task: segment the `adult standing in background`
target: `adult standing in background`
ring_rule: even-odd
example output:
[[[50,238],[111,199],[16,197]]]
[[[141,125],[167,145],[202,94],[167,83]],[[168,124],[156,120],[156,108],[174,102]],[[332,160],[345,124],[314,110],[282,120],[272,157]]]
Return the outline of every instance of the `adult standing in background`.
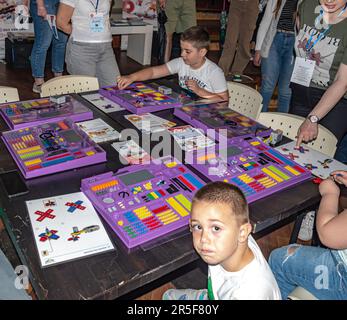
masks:
[[[30,0],[30,13],[33,19],[35,38],[30,59],[31,63],[32,75],[34,77],[33,92],[37,93],[41,93],[41,86],[44,82],[44,74],[47,51],[52,43],[52,71],[55,77],[62,75],[64,68],[64,60],[67,37],[64,33],[57,30],[56,25],[56,16],[59,4],[59,0]],[[23,4],[28,6],[28,0],[24,0]]]
[[[306,118],[299,129],[298,134],[297,144],[314,140],[318,134],[318,122],[328,129],[337,137],[339,144],[347,131],[347,31],[347,0],[305,0],[300,5],[298,11],[299,18],[298,22],[299,28],[295,43],[296,59],[292,80],[292,99],[290,112]]]
[[[254,65],[258,66],[261,65],[261,88],[260,92],[263,98],[263,112],[268,111],[268,107],[275,88],[278,81],[278,106],[277,111],[282,112],[288,112],[290,103],[291,95],[290,81],[294,65],[295,22],[298,0],[269,0],[262,20],[258,31],[255,50],[255,55],[253,61]]]
[[[99,82],[100,87],[116,84],[116,77],[120,74],[112,46],[112,37],[109,17],[111,4],[111,0],[60,0],[60,4],[57,17],[57,24],[59,28],[70,36],[67,46],[65,59],[68,73],[76,75],[87,75],[97,77]]]
[[[226,77],[230,70],[233,75],[233,81],[241,81],[241,77],[251,57],[250,50],[250,44],[254,30],[255,30],[257,18],[259,13],[259,0],[229,0],[230,4],[229,9],[228,20],[225,40],[221,57],[218,64],[222,69]]]
[[[166,44],[164,60],[165,63],[169,61],[171,56],[173,35],[174,32],[181,33],[187,29],[197,25],[196,16],[196,0],[159,0],[159,6],[164,10],[166,14],[168,19],[165,25],[166,33]]]

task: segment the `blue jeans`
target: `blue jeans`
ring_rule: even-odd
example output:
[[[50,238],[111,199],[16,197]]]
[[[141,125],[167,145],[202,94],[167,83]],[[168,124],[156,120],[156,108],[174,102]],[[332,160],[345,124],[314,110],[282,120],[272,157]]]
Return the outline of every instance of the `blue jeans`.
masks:
[[[347,133],[343,138],[338,145],[334,158],[339,161],[344,163],[347,164]]]
[[[268,58],[262,58],[261,63],[261,67],[262,79],[260,92],[263,98],[263,105],[262,112],[268,111],[268,107],[275,88],[278,81],[278,112],[288,112],[291,98],[291,89],[289,86],[294,64],[294,51],[295,35],[289,33],[277,32],[271,46]]]
[[[31,62],[32,74],[34,78],[44,78],[44,72],[47,52],[52,42],[52,71],[55,73],[62,73],[64,69],[65,50],[67,39],[67,35],[60,31],[58,31],[58,39],[55,38],[52,31],[49,26],[48,21],[37,15],[37,4],[36,0],[32,0],[30,3],[30,10],[34,25],[35,39],[30,58]],[[59,2],[59,0],[49,0],[44,2],[48,14],[52,14],[56,15]]]
[[[273,250],[269,258],[269,264],[273,272],[279,286],[281,293],[283,299],[287,299],[288,295],[295,287],[300,286],[307,290],[319,299],[326,300],[342,300],[347,299],[347,266],[343,262],[337,251],[318,247],[304,246],[295,244]]]
[[[27,294],[25,290],[21,288],[16,289],[16,281],[17,275],[2,250],[0,248],[0,300],[31,300],[31,297]]]

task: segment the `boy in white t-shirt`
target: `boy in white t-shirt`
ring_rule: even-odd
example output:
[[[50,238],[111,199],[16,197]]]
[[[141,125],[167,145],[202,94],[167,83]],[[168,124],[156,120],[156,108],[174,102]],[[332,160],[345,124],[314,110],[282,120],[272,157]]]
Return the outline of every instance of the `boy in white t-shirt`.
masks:
[[[179,83],[182,88],[187,89],[203,99],[211,99],[215,101],[227,101],[229,98],[226,80],[222,70],[213,62],[206,58],[209,44],[209,35],[207,31],[201,27],[196,26],[188,29],[182,33],[180,44],[181,44],[181,57],[172,60],[165,64],[144,69],[126,76],[119,76],[117,79],[119,89],[124,89],[133,82],[159,78],[178,73]]]
[[[194,197],[192,205],[190,227],[193,237],[194,248],[201,257],[208,265],[208,289],[199,290],[185,289],[187,290],[170,289],[163,294],[163,300],[259,300],[282,299],[275,279],[268,265],[257,244],[250,234],[252,228],[249,222],[247,202],[242,192],[236,186],[223,182],[214,182],[208,184],[199,190]]]

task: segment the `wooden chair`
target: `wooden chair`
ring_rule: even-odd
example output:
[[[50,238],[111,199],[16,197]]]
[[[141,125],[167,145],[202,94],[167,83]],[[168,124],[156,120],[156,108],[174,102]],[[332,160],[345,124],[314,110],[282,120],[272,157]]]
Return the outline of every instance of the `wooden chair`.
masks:
[[[19,101],[19,97],[17,88],[4,86],[0,86],[0,103],[4,103],[11,102]]]
[[[295,140],[297,135],[298,130],[300,126],[304,120],[304,118],[296,115],[284,113],[276,112],[261,112],[258,117],[257,121],[264,125],[272,128],[273,129],[281,129],[283,132],[283,134],[293,140]],[[319,124],[319,130],[318,137],[313,141],[306,145],[313,149],[323,153],[331,157],[333,157],[336,151],[337,139],[331,131]]]
[[[46,97],[50,96],[63,94],[84,92],[98,90],[99,86],[98,79],[95,77],[80,75],[67,75],[53,78],[44,83],[41,87],[41,97]]]
[[[237,83],[228,80],[227,84],[229,93],[229,108],[230,108],[244,115],[253,119],[257,119],[262,108],[262,101],[263,99],[260,93],[256,90],[250,87],[243,84]]]

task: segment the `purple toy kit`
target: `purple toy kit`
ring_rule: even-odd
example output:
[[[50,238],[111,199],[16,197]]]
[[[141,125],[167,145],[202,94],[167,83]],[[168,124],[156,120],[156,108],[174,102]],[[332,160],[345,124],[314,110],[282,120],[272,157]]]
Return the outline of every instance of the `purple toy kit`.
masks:
[[[51,122],[34,127],[4,132],[2,138],[23,175],[27,179],[89,165],[106,161],[106,154],[104,150],[95,143],[81,130],[70,120],[55,122]]]
[[[65,95],[65,102],[59,104],[51,101],[49,98],[45,98],[26,101],[8,103],[0,105],[0,112],[7,124],[12,129],[18,129],[25,128],[29,126],[36,126],[47,122],[48,121],[60,121],[68,117],[74,122],[88,120],[93,118],[93,112],[90,110],[79,101],[70,95]]]
[[[228,102],[219,102],[221,103],[200,104],[185,106],[181,108],[176,108],[174,111],[174,115],[188,123],[194,127],[200,128],[206,132],[209,129],[215,129],[217,134],[220,129],[225,129],[228,139],[240,136],[258,136],[262,137],[269,136],[272,130],[253,120],[229,108],[228,107]],[[219,134],[212,136],[207,134],[218,141],[220,140]]]
[[[311,178],[311,172],[307,170],[291,160],[282,155],[256,138],[244,138],[238,137],[228,141],[227,145],[224,149],[220,149],[216,152],[207,150],[203,150],[193,155],[194,159],[187,160],[192,162],[192,167],[212,181],[223,181],[228,182],[237,186],[243,191],[249,203]]]
[[[119,90],[117,86],[112,86],[101,88],[99,91],[100,94],[113,101],[117,103],[131,112],[135,114],[141,114],[150,112],[154,112],[163,110],[182,106],[182,103],[175,99],[167,95],[162,93],[147,85],[140,82],[137,82],[130,85],[125,89]]]
[[[172,157],[169,156],[153,160],[151,164],[145,165],[133,165],[120,170],[115,174],[109,172],[82,180],[81,189],[99,212],[125,244],[129,248],[137,246],[184,226],[188,225],[190,215],[191,203],[193,196],[198,189],[205,183],[182,164]]]

